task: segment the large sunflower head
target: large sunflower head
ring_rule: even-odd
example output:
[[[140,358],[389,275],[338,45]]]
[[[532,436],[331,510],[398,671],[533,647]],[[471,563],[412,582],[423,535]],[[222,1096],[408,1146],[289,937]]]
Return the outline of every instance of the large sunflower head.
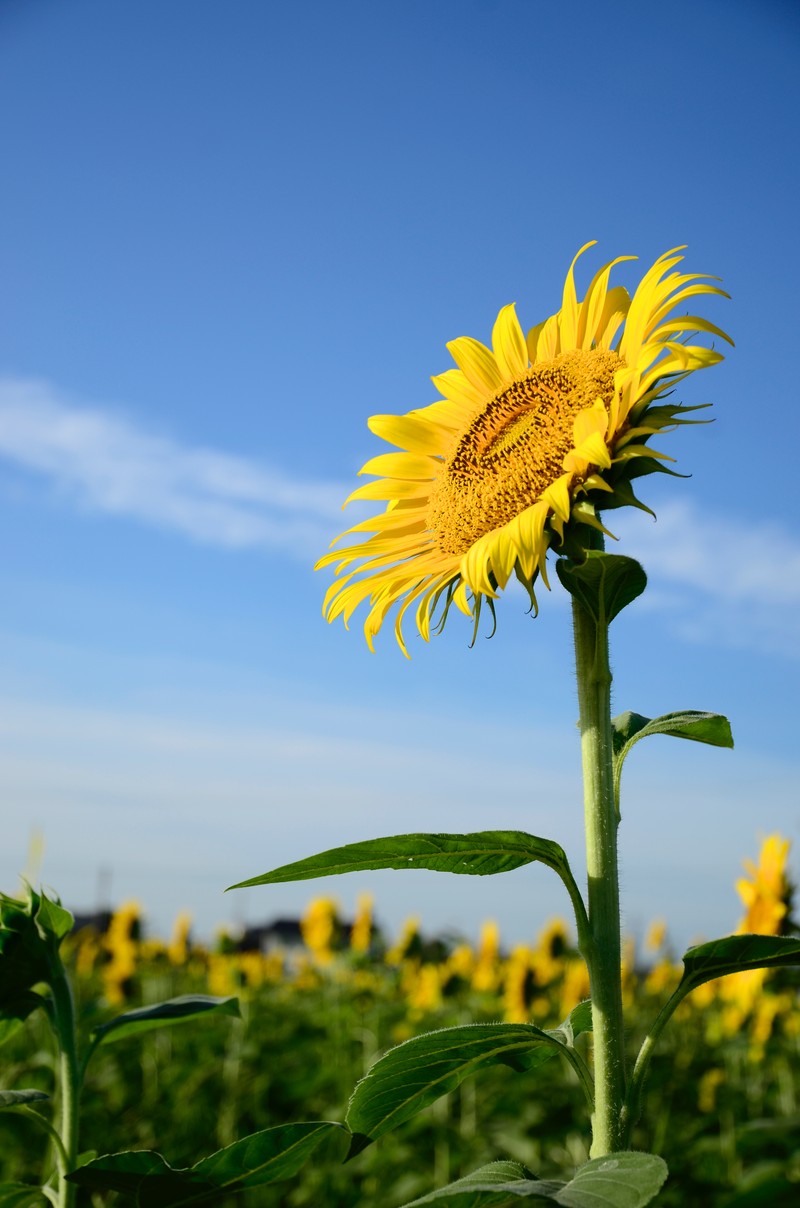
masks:
[[[632,297],[622,286],[609,286],[611,270],[627,256],[601,267],[579,302],[574,281],[575,258],[567,274],[560,311],[523,334],[513,304],[502,308],[494,325],[491,348],[464,336],[446,345],[457,367],[431,379],[442,397],[433,404],[401,416],[379,415],[368,420],[370,429],[398,450],[372,458],[359,473],[375,476],[347,499],[385,501],[385,511],[348,529],[334,544],[353,536],[357,541],[323,556],[317,567],[336,564],[336,577],[325,598],[324,612],[329,621],[341,615],[346,623],[359,603],[370,602],[364,630],[370,647],[388,612],[398,604],[394,633],[405,654],[402,619],[413,604],[418,631],[427,641],[433,624],[442,625],[452,603],[477,624],[483,602],[492,603],[514,574],[525,587],[536,610],[534,583],[539,577],[547,587],[547,549],[580,558],[595,529],[606,532],[598,513],[622,505],[644,507],[631,486],[636,478],[663,469],[667,458],[647,443],[654,434],[690,422],[685,413],[698,409],[663,400],[663,395],[694,371],[721,361],[720,351],[692,342],[699,332],[731,342],[723,331],[697,315],[675,315],[676,308],[695,294],[725,294],[704,276],[674,271],[682,259],[677,248],[659,258],[642,279]]]

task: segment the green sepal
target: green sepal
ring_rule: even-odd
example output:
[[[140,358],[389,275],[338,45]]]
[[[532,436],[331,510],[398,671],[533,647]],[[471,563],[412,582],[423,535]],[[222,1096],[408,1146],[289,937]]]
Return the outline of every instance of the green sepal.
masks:
[[[578,563],[563,559],[556,561],[556,571],[563,586],[576,599],[598,624],[608,624],[630,603],[644,591],[647,581],[646,575],[641,565],[633,559],[626,556],[610,554],[595,550],[588,550],[584,561]]]
[[[359,871],[385,869],[422,869],[468,875],[487,875],[510,871],[532,862],[544,863],[563,876],[569,869],[566,854],[557,843],[518,831],[485,831],[465,834],[407,834],[363,841],[331,849],[228,887],[232,889],[302,880]]]
[[[627,479],[620,479],[614,483],[613,494],[602,494],[602,499],[598,501],[597,507],[603,510],[619,508],[625,506],[632,506],[647,513],[655,519],[657,514],[636,496],[630,483]]]
[[[442,1029],[414,1037],[391,1049],[377,1061],[355,1087],[347,1111],[346,1122],[354,1136],[348,1158],[355,1156],[380,1136],[408,1120],[482,1068],[495,1064],[505,1064],[518,1071],[531,1071],[561,1052],[571,1050],[575,1037],[591,1028],[591,1007],[584,1002],[573,1010],[567,1020],[556,1030],[543,1030],[528,1024],[474,1024]]]
[[[114,1042],[129,1036],[180,1023],[199,1015],[213,1012],[236,1017],[240,1017],[239,1002],[237,997],[216,997],[205,995],[190,995],[178,997],[145,1007],[134,1009],[117,1016],[95,1029],[92,1034],[93,1045]]]
[[[509,1208],[523,1198],[554,1202],[566,1208],[642,1208],[654,1200],[666,1180],[668,1170],[663,1160],[655,1155],[636,1152],[622,1152],[592,1160],[580,1167],[573,1179],[566,1183],[556,1180],[538,1180],[531,1177],[524,1167],[512,1162],[491,1163],[448,1185],[406,1204],[402,1208],[422,1208],[427,1204],[446,1205],[456,1208]]]
[[[271,1128],[247,1136],[187,1168],[174,1168],[156,1151],[129,1151],[99,1157],[67,1175],[69,1181],[92,1190],[121,1192],[130,1197],[137,1208],[181,1208],[185,1205],[211,1205],[219,1202],[219,1196],[293,1177],[323,1140],[337,1133],[347,1135],[344,1126],[336,1122],[315,1121],[292,1123]]]

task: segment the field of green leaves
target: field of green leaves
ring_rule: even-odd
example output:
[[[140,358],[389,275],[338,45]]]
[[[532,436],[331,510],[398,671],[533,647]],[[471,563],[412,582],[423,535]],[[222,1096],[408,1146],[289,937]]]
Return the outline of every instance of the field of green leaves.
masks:
[[[380,1053],[404,1039],[442,1026],[500,1020],[554,1027],[588,994],[586,975],[565,922],[552,919],[532,944],[505,951],[496,927],[488,922],[475,946],[425,940],[415,919],[392,941],[379,935],[366,899],[352,924],[342,925],[334,902],[318,897],[307,908],[299,941],[240,952],[233,937],[222,937],[211,949],[192,943],[188,918],[179,918],[170,942],[143,937],[136,905],[122,906],[103,935],[86,928],[64,941],[84,1035],[118,1010],[189,994],[238,995],[241,1017],[214,1013],[104,1046],[93,1057],[83,1094],[81,1149],[101,1153],[155,1148],[174,1166],[186,1166],[250,1133],[292,1120],[342,1120],[353,1086]],[[661,1152],[671,1176],[657,1203],[669,1206],[797,1205],[800,1201],[800,1022],[796,969],[739,974],[701,987],[682,1005],[653,1067],[646,1093],[647,1132],[635,1137],[635,1147]],[[588,1156],[585,1102],[576,1077],[556,1060],[528,1074],[493,1065],[343,1165],[344,1143],[335,1140],[320,1147],[293,1180],[221,1200],[220,1204],[392,1208],[499,1157],[516,1158],[541,1177],[568,1177]],[[626,946],[624,981],[632,1051],[680,974],[661,926],[654,926],[639,950]],[[783,866],[788,845],[773,836],[740,886],[748,929],[773,934],[790,926]],[[0,1085],[56,1092],[55,1058],[47,1020],[37,1011],[5,1041]],[[0,1110],[0,1183],[38,1183],[48,1160],[48,1134],[27,1114]],[[79,1190],[80,1206],[121,1204],[114,1193]]]

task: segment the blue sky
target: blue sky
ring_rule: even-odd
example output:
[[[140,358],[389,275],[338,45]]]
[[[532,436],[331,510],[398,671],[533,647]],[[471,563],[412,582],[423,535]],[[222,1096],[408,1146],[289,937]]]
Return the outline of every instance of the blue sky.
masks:
[[[222,894],[225,885],[337,843],[401,831],[516,827],[559,840],[582,869],[582,830],[569,609],[558,588],[532,621],[514,590],[500,603],[498,635],[471,650],[465,621],[404,660],[387,632],[371,656],[359,632],[325,624],[319,611],[327,579],[312,564],[344,525],[340,506],[364,460],[380,451],[365,418],[433,402],[430,377],[451,365],[444,343],[460,334],[487,340],[499,307],[514,300],[525,329],[557,309],[567,264],[586,240],[599,240],[584,273],[625,252],[648,264],[669,247],[688,244],[687,269],[721,276],[732,300],[710,299],[702,310],[737,341],[723,364],[685,384],[685,403],[713,402],[715,423],[667,438],[686,480],[647,481],[658,524],[641,515],[615,517],[621,551],[640,557],[651,579],[647,596],[612,628],[616,707],[652,714],[689,706],[729,714],[738,746],[733,753],[660,739],[638,746],[627,773],[621,839],[626,927],[665,915],[678,942],[731,930],[740,912],[732,882],[762,835],[779,830],[800,850],[797,752],[800,576],[794,473],[799,434],[793,360],[797,328],[796,129],[800,19],[795,5],[774,0],[677,2],[666,12],[632,3],[549,5],[530,0],[411,0],[403,5],[136,0],[5,0],[0,7],[0,551],[0,774],[5,816],[0,885],[12,890],[35,827],[46,836],[42,876],[72,907],[91,907],[108,881],[113,900],[138,896],[158,931],[184,906],[207,935],[217,923],[297,911],[315,885]],[[486,880],[391,872],[317,883],[351,911],[357,892],[370,887],[388,927],[417,911],[427,927],[474,932],[481,918],[497,916],[507,941],[527,938],[568,902],[553,875],[537,867]]]

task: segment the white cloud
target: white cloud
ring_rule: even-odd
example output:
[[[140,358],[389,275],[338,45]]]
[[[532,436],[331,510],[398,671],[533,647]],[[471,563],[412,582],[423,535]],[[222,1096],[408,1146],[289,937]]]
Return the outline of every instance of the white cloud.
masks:
[[[45,475],[62,493],[86,509],[135,519],[178,532],[202,542],[230,547],[266,546],[303,551],[324,549],[330,537],[332,519],[338,515],[345,491],[336,483],[300,482],[251,460],[206,448],[186,446],[138,427],[128,419],[108,410],[77,405],[44,381],[0,377],[0,455],[31,471]]]
[[[675,628],[688,640],[761,650],[800,657],[800,629],[797,610],[800,605],[800,544],[794,536],[777,525],[711,513],[684,501],[659,507],[657,523],[643,514],[614,515],[611,526],[620,539],[621,551],[640,559],[649,575],[651,590],[648,594],[649,605],[670,612]]]

